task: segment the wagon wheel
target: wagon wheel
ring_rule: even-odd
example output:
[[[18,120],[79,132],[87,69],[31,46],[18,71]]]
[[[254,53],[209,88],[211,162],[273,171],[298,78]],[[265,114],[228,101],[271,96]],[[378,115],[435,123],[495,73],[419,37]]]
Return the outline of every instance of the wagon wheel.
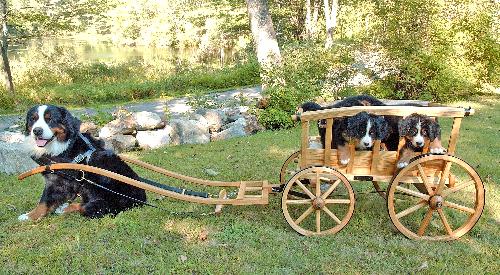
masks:
[[[282,166],[281,170],[280,171],[280,184],[282,185],[286,184],[286,183],[292,176],[293,175],[300,170],[300,151],[295,152],[289,156]]]
[[[436,240],[451,240],[456,239],[470,231],[482,214],[484,203],[484,186],[477,172],[464,161],[456,157],[448,155],[423,155],[414,160],[394,177],[388,188],[387,197],[387,203],[389,215],[393,223],[399,231],[409,238],[413,239]]]
[[[302,170],[295,174],[287,183],[282,195],[282,210],[285,218],[291,227],[299,233],[306,236],[317,235],[333,234],[341,230],[349,221],[352,216],[354,210],[355,200],[354,192],[348,180],[339,172],[333,169],[324,167],[310,167]],[[303,183],[303,181],[314,183],[309,185]]]

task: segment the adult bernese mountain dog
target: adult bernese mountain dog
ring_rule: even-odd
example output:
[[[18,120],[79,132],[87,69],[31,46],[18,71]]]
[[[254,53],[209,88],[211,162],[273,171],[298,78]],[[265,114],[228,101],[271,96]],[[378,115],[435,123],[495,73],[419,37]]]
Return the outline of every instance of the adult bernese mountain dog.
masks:
[[[405,143],[400,151],[397,167],[402,168],[407,166],[412,158],[415,156],[415,152],[422,152],[425,144],[429,142],[429,152],[433,154],[444,154],[446,150],[441,143],[441,129],[436,119],[421,114],[413,113],[399,121],[399,135],[405,139]]]
[[[365,112],[361,112],[353,116],[345,118],[339,118],[335,119],[333,125],[332,148],[338,149],[339,156],[339,160],[342,165],[346,165],[350,160],[349,155],[348,144],[349,140],[354,140],[358,150],[369,150],[373,145],[375,140],[380,140],[386,144],[388,150],[397,150],[398,136],[398,125],[396,117],[388,116],[378,116]],[[365,95],[351,96],[330,106],[323,107],[316,103],[310,102],[303,103],[301,107],[302,111],[312,111],[343,107],[362,106],[384,106],[385,104],[379,100],[371,96]],[[318,129],[323,147],[325,146],[326,122],[323,120],[318,122]]]
[[[31,108],[27,113],[25,131],[25,145],[31,153],[33,159],[40,165],[46,165],[59,162],[67,162],[80,163],[105,169],[133,179],[138,179],[138,175],[112,151],[105,150],[102,142],[96,140],[88,134],[80,132],[80,121],[71,115],[69,111],[61,107],[50,105],[39,105]],[[93,185],[85,181],[78,181],[82,177],[70,170],[59,173],[45,172],[43,176],[45,180],[45,186],[38,205],[31,211],[18,217],[20,221],[30,220],[34,221],[38,220],[52,212],[61,213],[80,212],[84,217],[98,218],[108,214],[113,215],[146,202],[146,195],[144,190],[125,184],[109,178],[94,174],[86,174],[84,177],[110,190]],[[77,196],[82,197],[76,203]],[[115,193],[126,195],[126,197]]]

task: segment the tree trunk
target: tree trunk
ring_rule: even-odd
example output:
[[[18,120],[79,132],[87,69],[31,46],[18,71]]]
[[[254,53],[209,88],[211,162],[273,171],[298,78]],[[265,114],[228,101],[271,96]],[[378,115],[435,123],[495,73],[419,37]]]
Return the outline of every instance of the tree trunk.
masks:
[[[317,32],[317,25],[319,10],[319,0],[312,0],[312,5],[311,4],[311,0],[306,0],[306,12],[305,33],[305,37],[306,39],[310,39],[314,38]],[[310,8],[313,4],[313,9]]]
[[[0,43],[3,66],[4,83],[7,90],[11,96],[14,96],[14,86],[12,80],[12,76],[9,61],[7,54],[8,46],[7,37],[8,39],[7,16],[7,5],[6,0],[0,0],[0,13],[1,34]]]
[[[331,9],[329,3],[330,0],[324,0],[324,11],[325,15],[326,31],[326,37],[325,46],[326,48],[330,48],[333,44],[333,37],[335,29],[337,26],[337,20],[338,4],[338,0],[333,0],[332,2]]]
[[[269,13],[268,2],[267,0],[246,0],[252,33],[255,44],[258,61],[262,68],[265,70],[281,65],[281,55],[271,17]]]

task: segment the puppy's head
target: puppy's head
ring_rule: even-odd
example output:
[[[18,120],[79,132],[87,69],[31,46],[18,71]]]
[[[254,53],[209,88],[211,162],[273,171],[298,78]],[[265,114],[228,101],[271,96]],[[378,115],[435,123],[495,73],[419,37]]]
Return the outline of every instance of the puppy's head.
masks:
[[[26,118],[25,132],[26,138],[26,143],[36,157],[45,154],[53,156],[59,155],[67,149],[71,140],[74,140],[79,131],[80,121],[72,116],[65,108],[49,105],[40,105],[31,108],[27,113]]]
[[[421,148],[425,145],[426,141],[432,141],[440,136],[440,127],[438,123],[433,119],[427,116],[414,113],[399,121],[399,125],[398,125],[400,137],[404,137],[408,141],[416,148]]]
[[[379,116],[366,113],[368,112],[360,112],[354,116],[347,118],[347,130],[346,132],[348,137],[356,139],[357,141],[356,147],[362,149],[366,149],[372,147],[375,140],[380,140],[384,139],[388,136],[389,132],[388,124],[385,120],[383,116]]]

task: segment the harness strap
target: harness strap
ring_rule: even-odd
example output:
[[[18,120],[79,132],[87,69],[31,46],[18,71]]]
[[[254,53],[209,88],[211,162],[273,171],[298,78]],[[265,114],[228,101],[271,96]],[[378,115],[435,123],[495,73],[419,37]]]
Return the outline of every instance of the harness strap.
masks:
[[[96,150],[95,148],[86,137],[79,133],[79,137],[84,141],[89,149],[84,153],[77,155],[72,161],[72,163],[80,163],[84,160],[86,160],[87,165],[90,162],[91,156]]]

